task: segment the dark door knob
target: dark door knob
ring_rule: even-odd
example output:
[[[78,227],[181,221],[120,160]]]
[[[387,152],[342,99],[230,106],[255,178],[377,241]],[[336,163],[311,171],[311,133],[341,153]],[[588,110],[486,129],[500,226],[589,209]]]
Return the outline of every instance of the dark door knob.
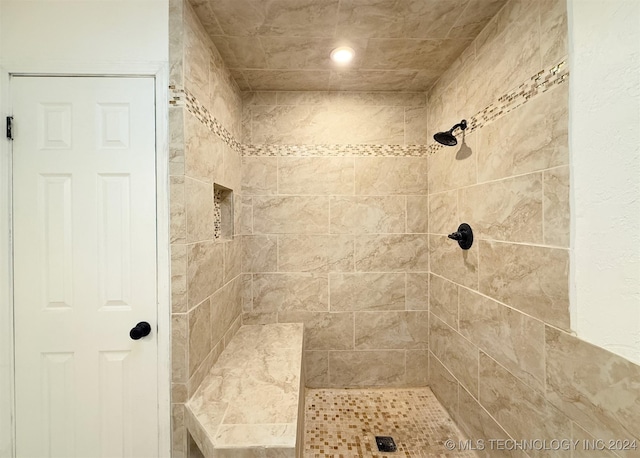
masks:
[[[138,323],[135,327],[130,330],[130,337],[134,340],[138,340],[148,335],[151,331],[151,325],[147,322],[143,321]]]

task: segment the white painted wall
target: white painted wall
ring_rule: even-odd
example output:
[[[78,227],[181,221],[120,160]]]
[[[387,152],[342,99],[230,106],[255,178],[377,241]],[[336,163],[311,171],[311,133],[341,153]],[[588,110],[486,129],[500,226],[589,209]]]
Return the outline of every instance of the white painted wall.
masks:
[[[570,120],[569,137],[571,156],[571,218],[572,224],[571,295],[572,329],[583,339],[640,364],[640,2],[636,0],[568,0],[570,48]]]
[[[160,75],[158,79],[162,81],[157,98],[159,108],[158,125],[160,147],[166,146],[166,86],[168,79],[168,0],[0,0],[0,126],[2,131],[0,138],[0,458],[12,457],[11,390],[10,366],[11,362],[11,304],[9,270],[9,223],[8,219],[9,167],[9,144],[4,137],[4,118],[9,112],[7,72],[42,73],[140,73]],[[160,206],[160,220],[169,218]],[[166,438],[166,451],[160,456],[168,456],[169,442]],[[163,233],[165,228],[161,226],[160,241],[167,238]],[[169,378],[167,372],[166,392],[168,397]],[[166,165],[160,164],[161,170],[166,170]],[[168,299],[166,317],[168,324]],[[165,201],[167,196],[160,192]]]

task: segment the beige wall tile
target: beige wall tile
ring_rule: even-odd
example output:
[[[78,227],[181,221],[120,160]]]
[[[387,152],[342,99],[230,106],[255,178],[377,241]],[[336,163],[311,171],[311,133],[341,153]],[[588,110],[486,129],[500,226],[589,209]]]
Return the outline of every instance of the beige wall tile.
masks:
[[[357,195],[427,195],[427,159],[418,157],[395,157],[391,158],[377,157],[355,157],[355,191]]]
[[[532,387],[542,391],[544,387],[544,324],[539,321],[467,289],[460,288],[459,296],[460,326],[460,333],[516,376]]]
[[[187,458],[187,433],[184,420],[184,404],[172,404],[171,408],[172,412],[171,422],[172,424],[172,457]]]
[[[170,243],[185,243],[186,239],[186,222],[185,199],[185,195],[184,176],[170,176]]]
[[[242,159],[239,153],[234,150],[226,144],[224,144],[224,158],[223,179],[218,183],[237,193],[240,193],[242,185]]]
[[[291,197],[253,197],[253,225],[254,233],[269,233],[273,234],[284,233],[292,234],[301,233],[329,233],[329,197],[322,197],[289,196]]]
[[[407,271],[428,272],[429,265],[428,235],[408,235],[365,235],[357,236],[355,242],[355,259],[357,271],[385,271],[389,272],[396,271]]]
[[[330,198],[330,233],[345,234],[390,233],[403,233],[405,229],[405,197],[399,196],[338,196]]]
[[[606,458],[614,458],[618,455],[610,451],[606,450],[599,450],[595,447],[589,447],[592,445],[599,445],[597,438],[591,435],[576,423],[572,421],[572,441],[577,444],[573,451],[572,457],[577,458],[593,458],[597,453],[599,457]]]
[[[405,273],[346,273],[344,274],[330,274],[330,303],[332,311],[392,310],[405,310]]]
[[[547,402],[541,392],[535,390],[524,384],[492,359],[481,352],[480,357],[480,373],[479,396],[480,403],[504,428],[511,437],[517,440],[536,438],[550,442],[554,439],[569,438],[571,434],[570,420]],[[566,456],[566,451],[558,450],[543,456]],[[542,456],[539,452],[531,451],[534,456]]]
[[[188,396],[186,384],[182,383],[171,383],[171,402],[175,404],[176,403],[183,403],[188,400]]]
[[[540,47],[543,69],[555,64],[568,54],[568,36],[567,13],[567,3],[561,0],[543,0],[540,5],[540,23],[541,27],[540,36],[541,38]]]
[[[405,144],[427,144],[431,141],[427,135],[427,107],[407,107],[405,110]]]
[[[429,374],[428,385],[441,403],[452,417],[454,420],[458,420],[458,381],[436,357],[430,351],[429,358]]]
[[[429,365],[429,354],[428,350],[406,350],[406,375],[405,386],[423,387],[428,385]]]
[[[185,175],[208,183],[219,182],[222,177],[222,173],[224,160],[224,145],[221,139],[211,132],[208,127],[201,122],[192,114],[187,112],[185,115]]]
[[[472,288],[476,289],[478,284],[478,257],[479,245],[476,241],[469,250],[462,250],[456,241],[450,239],[446,236],[434,235],[430,235],[429,239],[431,272],[457,283]]]
[[[463,143],[461,136],[459,139],[458,145],[454,147],[444,147],[429,156],[428,187],[431,193],[435,193],[475,184],[477,182],[476,175],[476,156],[478,153],[476,146],[476,141],[477,133],[465,135]],[[446,130],[450,129],[451,125],[447,124],[441,129]]]
[[[406,310],[428,310],[429,302],[429,273],[406,273]]]
[[[224,283],[226,283],[237,276],[241,274],[242,260],[241,241],[241,237],[234,237],[233,240],[222,242],[224,249]]]
[[[465,221],[458,216],[458,193],[454,190],[429,195],[429,232],[437,234],[449,234],[456,231],[460,223]]]
[[[546,352],[547,398],[557,407],[599,439],[640,438],[640,398],[637,394],[640,390],[640,367],[623,358],[556,329],[547,326],[545,330],[546,338]],[[636,456],[632,452],[627,456]]]
[[[244,312],[250,312],[253,308],[253,278],[252,274],[242,273],[242,308]]]
[[[263,195],[271,195],[277,193],[277,167],[278,157],[242,157],[242,192],[243,196]]]
[[[568,85],[564,84],[530,101],[521,107],[481,129],[478,135],[478,174],[480,182],[531,172],[568,164]]]
[[[242,282],[239,276],[234,280],[226,284],[216,292],[211,298],[211,338],[214,345],[220,343],[229,329],[242,312]]]
[[[172,313],[187,313],[187,249],[186,245],[179,245],[173,244],[171,247],[171,295]]]
[[[188,351],[189,359],[189,376],[191,376],[209,353],[211,349],[211,318],[210,311],[211,309],[209,300],[207,299],[191,310],[188,315],[189,327],[189,347]]]
[[[453,329],[447,325],[436,316],[431,313],[430,318],[429,348],[431,351],[459,381],[462,385],[475,395],[478,391],[478,349]]]
[[[482,184],[465,188],[459,190],[459,210],[460,220],[470,224],[477,238],[518,242],[543,243],[542,195],[543,189],[541,173],[535,173],[514,178]]]
[[[360,350],[385,349],[428,349],[429,320],[427,311],[389,311],[387,312],[361,312],[355,313],[355,349]]]
[[[458,285],[451,282],[446,279],[436,275],[430,274],[430,280],[429,303],[429,310],[443,321],[454,329],[458,330]]]
[[[283,272],[349,272],[354,270],[354,242],[353,237],[344,235],[283,235],[278,237],[278,271]]]
[[[224,262],[224,250],[222,244],[211,242],[203,242],[187,246],[187,269],[188,303],[190,308],[200,303],[218,289],[223,283],[224,272],[223,268]]]
[[[252,197],[245,197],[240,197],[242,210],[241,215],[241,219],[238,224],[239,229],[241,235],[249,235],[253,234],[253,202]],[[235,200],[237,203],[237,197]]]
[[[185,182],[184,186],[185,190],[186,210],[186,234],[187,242],[198,242],[206,240],[212,240],[214,237],[214,227],[213,223],[214,213],[213,188],[211,184],[206,183],[188,178],[185,178]]]
[[[349,312],[332,313],[324,312],[290,311],[278,312],[278,322],[282,323],[301,322],[305,324],[305,350],[342,350],[353,349],[354,333],[354,322],[353,313]]]
[[[242,237],[242,271],[250,273],[253,272],[273,272],[277,271],[277,237],[269,235],[256,235],[250,236],[246,235]]]
[[[263,313],[259,312],[244,312],[242,316],[242,321],[243,325],[259,325],[277,323],[277,312],[267,312]]]
[[[569,327],[568,281],[569,269],[568,250],[505,243],[480,241],[480,292],[546,322],[565,329]]]
[[[172,369],[172,381],[186,383],[189,377],[188,356],[188,349],[189,345],[188,338],[188,330],[189,324],[188,319],[188,315],[186,314],[172,314],[171,319],[171,335]]]
[[[329,351],[329,385],[340,387],[364,387],[379,386],[390,387],[403,385],[405,377],[405,352],[400,350],[381,350],[377,351]]]
[[[320,388],[329,386],[328,369],[328,351],[305,351],[305,367],[306,377],[305,375],[306,386],[312,388]]]
[[[570,183],[569,166],[547,170],[543,172],[544,180],[544,243],[551,245],[555,245],[565,247],[569,247],[570,216],[569,189]]]
[[[429,198],[426,196],[407,196],[407,233],[428,233],[428,206]]]
[[[329,311],[329,293],[328,295],[329,283],[328,274],[304,273],[281,273],[277,274],[255,274],[253,280],[253,311],[258,312],[283,311]]]
[[[185,21],[184,40],[184,69],[185,87],[200,100],[208,101],[210,96],[209,89],[209,67],[210,51],[207,45],[208,40],[195,14],[189,5],[185,3],[184,14]]]
[[[280,157],[278,161],[278,194],[309,195],[352,195],[354,191],[354,159],[338,157]]]

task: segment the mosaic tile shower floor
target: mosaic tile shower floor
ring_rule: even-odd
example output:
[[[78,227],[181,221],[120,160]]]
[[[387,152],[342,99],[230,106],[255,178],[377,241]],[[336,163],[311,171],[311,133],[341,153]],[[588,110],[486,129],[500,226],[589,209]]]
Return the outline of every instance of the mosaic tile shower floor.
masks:
[[[387,458],[400,457],[477,458],[474,452],[451,452],[445,448],[444,443],[448,438],[457,441],[463,439],[461,434],[445,410],[440,404],[429,388],[416,388],[412,389],[306,389],[305,409],[305,443],[304,458],[323,458],[328,457],[343,458],[368,457]],[[383,453],[378,451],[375,441],[375,436],[392,436],[397,446],[397,452]]]

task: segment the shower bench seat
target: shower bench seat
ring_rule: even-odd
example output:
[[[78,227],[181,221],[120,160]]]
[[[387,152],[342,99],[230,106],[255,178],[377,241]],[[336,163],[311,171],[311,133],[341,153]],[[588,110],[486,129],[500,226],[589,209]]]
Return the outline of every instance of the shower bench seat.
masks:
[[[247,325],[239,329],[192,397],[186,404],[186,426],[205,458],[290,458],[301,457],[304,413],[303,338],[303,323],[287,324]]]

